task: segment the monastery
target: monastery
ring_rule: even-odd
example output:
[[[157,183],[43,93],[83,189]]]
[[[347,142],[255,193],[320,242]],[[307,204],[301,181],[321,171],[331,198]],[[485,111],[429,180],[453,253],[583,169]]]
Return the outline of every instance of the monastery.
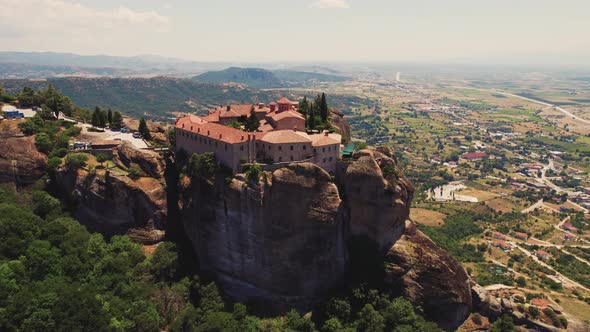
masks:
[[[256,162],[263,165],[299,162],[311,162],[323,168],[329,172],[335,172],[336,163],[340,155],[341,141],[341,135],[327,132],[310,134],[305,131],[305,119],[302,114],[297,111],[297,103],[290,102],[287,98],[283,98],[277,102],[266,105],[262,103],[256,104],[231,105],[210,110],[207,116],[201,117],[190,115],[177,119],[175,126],[176,138],[176,146],[178,150],[183,149],[190,154],[212,152],[220,163],[230,168],[235,172],[240,172],[242,164]],[[253,108],[260,125],[258,131],[250,132],[226,126],[231,123],[249,117]]]

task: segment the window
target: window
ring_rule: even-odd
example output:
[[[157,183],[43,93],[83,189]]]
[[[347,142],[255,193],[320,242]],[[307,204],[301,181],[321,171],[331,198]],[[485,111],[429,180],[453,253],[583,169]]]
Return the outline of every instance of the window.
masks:
[[[329,161],[332,162],[333,158],[331,157],[329,157]]]
[[[278,148],[279,151],[282,151],[282,146],[279,145]]]
[[[228,144],[225,144],[225,151],[229,150],[228,149]]]
[[[244,151],[244,147],[242,144],[240,147],[240,151]]]
[[[317,151],[317,149],[313,149],[313,153],[316,153]]]
[[[323,163],[326,163],[326,158],[323,158]]]
[[[282,162],[282,157],[279,157],[279,162]]]
[[[290,160],[293,161],[294,159],[294,157],[292,156],[290,156]]]
[[[322,152],[325,152],[325,148],[322,148]]]
[[[306,150],[306,145],[303,145],[303,150]]]
[[[268,148],[269,152],[271,149],[271,145],[269,145]]]
[[[290,148],[291,151],[295,150],[294,149],[293,145],[291,145]]]

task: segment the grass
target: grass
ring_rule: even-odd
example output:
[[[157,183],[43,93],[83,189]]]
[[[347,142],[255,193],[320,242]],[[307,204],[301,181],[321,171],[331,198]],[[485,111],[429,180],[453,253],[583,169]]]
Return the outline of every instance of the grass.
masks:
[[[410,211],[410,216],[413,221],[417,223],[422,224],[433,227],[440,227],[444,225],[444,221],[447,216],[443,213],[426,209],[418,208],[412,208]]]
[[[563,296],[559,296],[560,305],[567,313],[579,318],[583,320],[590,321],[590,305],[582,301]]]

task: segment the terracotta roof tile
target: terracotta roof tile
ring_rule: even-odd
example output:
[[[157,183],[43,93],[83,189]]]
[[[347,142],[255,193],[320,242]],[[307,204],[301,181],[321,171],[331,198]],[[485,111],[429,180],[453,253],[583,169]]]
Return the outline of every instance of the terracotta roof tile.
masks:
[[[275,144],[284,143],[304,143],[311,142],[310,139],[298,134],[291,130],[280,130],[278,131],[272,131],[265,134],[261,140],[269,143]]]
[[[293,103],[290,100],[285,97],[281,98],[278,102],[279,105],[283,105],[287,104],[291,105]]]

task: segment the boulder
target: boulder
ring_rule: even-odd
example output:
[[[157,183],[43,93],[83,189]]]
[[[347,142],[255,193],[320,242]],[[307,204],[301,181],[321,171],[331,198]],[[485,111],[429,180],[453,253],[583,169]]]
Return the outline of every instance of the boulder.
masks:
[[[502,313],[502,304],[491,294],[481,286],[477,284],[471,284],[471,291],[473,306],[475,310],[490,318],[495,318],[499,317]]]
[[[462,266],[451,256],[445,251],[439,247],[420,231],[416,230],[415,224],[408,221],[404,234],[390,249],[385,258],[386,283],[391,289],[407,298],[416,305],[422,307],[428,319],[432,320],[445,330],[455,330],[465,321],[472,309],[472,301],[468,276]]]
[[[343,145],[349,142],[351,138],[350,133],[350,127],[349,123],[345,120],[343,112],[337,109],[331,108],[329,119],[330,124],[337,129],[337,131],[342,135],[343,141]]]
[[[113,157],[113,162],[123,169],[127,169],[131,167],[137,167],[149,176],[158,179],[162,177],[165,165],[162,157],[158,153],[148,150],[141,150],[136,148],[131,142],[123,141],[117,148]]]
[[[350,228],[351,235],[365,235],[377,242],[383,252],[387,252],[391,246],[403,233],[406,221],[409,215],[409,206],[413,193],[413,188],[410,190],[401,182],[396,185],[391,184],[384,178],[380,167],[372,157],[364,156],[355,161],[347,168],[343,181],[347,207],[349,212]]]
[[[167,208],[165,186],[159,181],[152,178],[141,178],[134,181],[125,176],[117,176],[106,173],[89,174],[83,170],[75,171],[62,170],[56,174],[56,182],[64,197],[69,201],[70,205],[75,207],[74,214],[79,221],[91,229],[108,235],[117,234],[127,234],[135,241],[145,244],[151,244],[159,242],[163,239],[165,234],[163,230],[167,219]]]
[[[17,185],[25,185],[32,184],[44,175],[46,171],[47,162],[48,158],[42,153],[38,151],[35,145],[35,139],[32,135],[27,137],[6,137],[0,138],[0,182],[16,182]]]

